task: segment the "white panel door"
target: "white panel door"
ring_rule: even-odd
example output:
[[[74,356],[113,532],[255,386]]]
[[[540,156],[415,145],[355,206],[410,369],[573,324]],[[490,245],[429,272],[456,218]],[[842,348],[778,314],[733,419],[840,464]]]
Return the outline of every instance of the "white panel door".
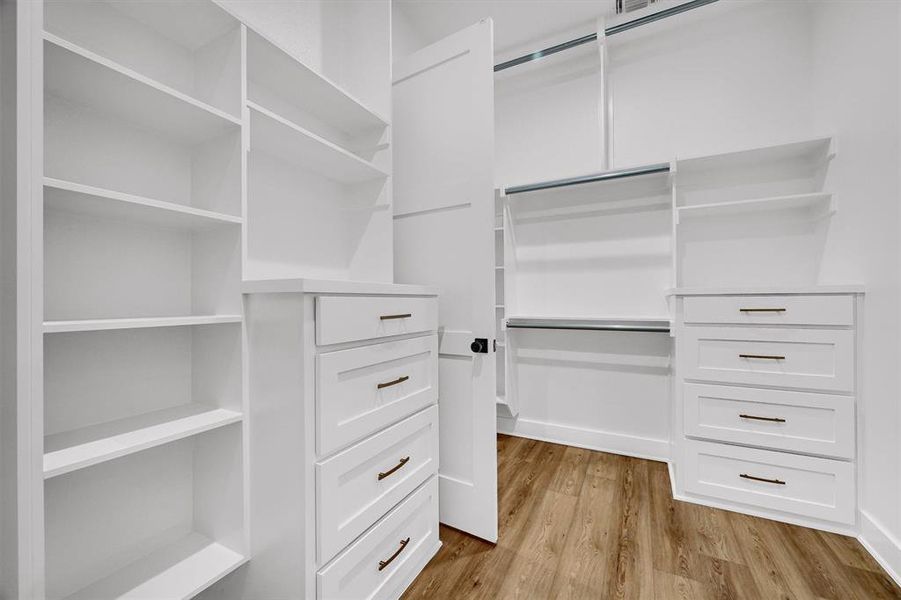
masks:
[[[440,522],[491,541],[497,540],[496,423],[494,324],[494,220],[493,25],[489,18],[398,61],[394,66],[393,120],[395,229],[395,280],[440,286],[439,337]],[[488,339],[488,353],[474,352],[470,347],[476,337]]]

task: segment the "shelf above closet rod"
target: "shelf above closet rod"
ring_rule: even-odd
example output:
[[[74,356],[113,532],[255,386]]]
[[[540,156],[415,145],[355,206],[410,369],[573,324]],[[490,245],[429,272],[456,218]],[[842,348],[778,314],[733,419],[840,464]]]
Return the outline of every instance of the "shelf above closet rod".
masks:
[[[521,185],[505,188],[504,193],[509,195],[575,185],[619,179],[638,176],[670,172],[670,163],[658,163],[650,165],[613,170],[594,174],[580,176]]]
[[[694,0],[629,21],[612,26],[605,29],[605,36],[611,36],[647,24],[661,20],[718,1],[716,0]],[[494,66],[494,71],[496,72],[540,59],[553,54],[589,43],[597,40],[597,33],[593,33],[509,60]]]
[[[638,332],[670,333],[670,321],[666,319],[614,319],[592,318],[565,318],[543,317],[509,317],[506,322],[507,328],[538,329],[588,330],[609,331]]]

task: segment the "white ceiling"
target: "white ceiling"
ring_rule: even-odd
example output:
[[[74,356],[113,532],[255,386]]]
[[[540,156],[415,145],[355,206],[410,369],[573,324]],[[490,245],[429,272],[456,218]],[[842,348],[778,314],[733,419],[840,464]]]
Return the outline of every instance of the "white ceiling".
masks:
[[[435,41],[470,25],[485,17],[492,17],[494,21],[495,42],[496,54],[502,54],[504,50],[538,39],[545,38],[588,22],[592,22],[601,14],[614,14],[614,0],[394,0],[395,7],[405,15],[410,24],[428,42]]]

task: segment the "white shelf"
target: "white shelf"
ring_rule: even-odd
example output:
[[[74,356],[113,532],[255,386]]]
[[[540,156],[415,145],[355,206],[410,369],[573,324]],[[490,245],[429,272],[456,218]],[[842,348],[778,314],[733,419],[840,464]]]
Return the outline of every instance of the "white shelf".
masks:
[[[250,125],[251,149],[260,151],[305,169],[319,173],[340,183],[356,183],[388,177],[387,173],[370,163],[319,136],[252,102],[247,102],[250,112]]]
[[[43,474],[47,479],[192,436],[240,421],[242,417],[241,412],[193,404],[185,405],[49,436],[44,440]]]
[[[311,69],[270,40],[256,31],[248,30],[247,41],[247,69],[249,81],[260,85],[302,108],[322,121],[350,135],[387,126],[387,120],[369,108],[333,82]]]
[[[141,128],[162,133],[173,139],[192,145],[218,137],[228,132],[237,130],[241,124],[237,118],[58,37],[44,32],[45,88],[47,92],[92,109],[105,117],[124,120]]]
[[[828,136],[809,139],[795,140],[770,145],[724,152],[712,155],[677,159],[677,179],[688,175],[714,173],[727,170],[748,169],[752,172],[764,163],[783,163],[797,161],[813,166],[820,164],[834,156],[833,138]]]
[[[221,225],[235,225],[244,222],[241,217],[199,209],[179,204],[157,200],[53,178],[44,177],[44,202],[45,208],[106,218],[119,219],[166,227],[200,230]]]
[[[192,316],[153,317],[131,318],[72,320],[45,321],[43,325],[44,333],[58,333],[150,328],[206,325],[213,324],[238,323],[242,321],[242,315],[200,315]]]
[[[821,211],[825,214],[831,214],[835,212],[831,193],[821,192],[815,193],[799,194],[717,203],[683,206],[677,208],[679,218],[695,216],[706,216],[726,214],[736,214],[777,210],[800,210]]]
[[[126,599],[143,600],[157,599],[176,600],[186,600],[195,596],[246,562],[246,557],[197,533],[193,533],[175,543],[145,557],[69,596],[66,600]]]

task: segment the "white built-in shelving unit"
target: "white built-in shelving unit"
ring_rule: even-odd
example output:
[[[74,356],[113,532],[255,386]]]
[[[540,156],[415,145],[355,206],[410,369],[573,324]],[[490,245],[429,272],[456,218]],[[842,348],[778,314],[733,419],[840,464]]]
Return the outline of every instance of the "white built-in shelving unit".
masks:
[[[33,103],[36,119],[27,129],[34,143],[33,220],[29,258],[43,310],[35,314],[31,406],[20,414],[22,431],[31,432],[34,472],[24,471],[17,485],[38,508],[21,531],[20,554],[35,558],[21,569],[20,589],[36,599],[193,598],[249,560],[249,412],[245,389],[245,328],[241,281],[275,275],[392,281],[389,4],[384,2],[323,3],[321,63],[310,67],[240,20],[226,2],[48,1],[20,4],[19,37],[33,39],[37,59],[23,55],[19,66],[32,72],[44,101]]]
[[[572,185],[538,184],[535,191],[503,193],[519,186],[508,185],[498,190],[496,233],[498,341],[508,342],[499,347],[498,379],[506,388],[498,403],[506,406],[518,399],[508,391],[517,379],[509,374],[518,368],[517,336],[510,336],[504,324],[509,321],[527,329],[574,330],[620,330],[623,323],[637,331],[668,331],[672,320],[668,299],[671,288],[716,288],[818,284],[819,266],[830,218],[838,208],[833,194],[823,189],[828,167],[835,153],[833,137],[822,136],[698,157],[676,158],[668,163],[618,168],[612,178]],[[657,171],[623,178],[623,172]]]
[[[45,598],[191,597],[247,561],[245,431],[242,362],[241,242],[244,217],[242,206],[241,115],[242,25],[214,3],[46,2],[43,7],[43,365],[43,446],[42,571],[33,585]]]
[[[249,127],[248,194],[253,200],[248,206],[245,272],[252,279],[309,277],[318,279],[393,281],[393,229],[390,181],[391,164],[390,129],[386,115],[390,110],[390,91],[383,83],[390,80],[388,69],[390,48],[388,18],[382,2],[349,2],[323,4],[325,54],[321,71],[315,71],[257,32],[247,31],[247,119]]]

